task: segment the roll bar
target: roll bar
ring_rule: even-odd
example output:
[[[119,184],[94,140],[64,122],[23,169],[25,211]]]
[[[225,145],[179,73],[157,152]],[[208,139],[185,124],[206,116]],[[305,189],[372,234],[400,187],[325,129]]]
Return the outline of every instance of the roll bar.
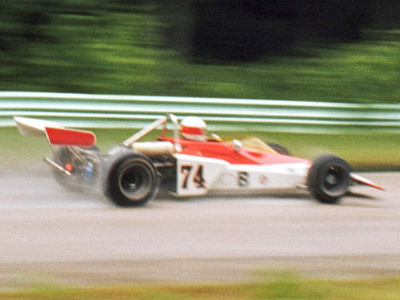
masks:
[[[173,125],[173,132],[175,151],[180,152],[181,152],[181,146],[179,143],[179,124],[178,119],[175,115],[171,114],[169,114],[157,120],[145,127],[141,130],[123,142],[123,145],[127,147],[131,147],[133,143],[134,143],[148,134],[157,128],[162,125],[165,125],[170,119]]]

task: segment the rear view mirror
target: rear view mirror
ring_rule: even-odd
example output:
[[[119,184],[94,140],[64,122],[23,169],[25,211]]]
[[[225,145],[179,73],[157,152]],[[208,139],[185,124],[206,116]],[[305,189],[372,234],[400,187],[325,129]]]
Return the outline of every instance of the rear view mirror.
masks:
[[[235,139],[233,141],[233,146],[235,150],[239,152],[243,146],[241,142]]]

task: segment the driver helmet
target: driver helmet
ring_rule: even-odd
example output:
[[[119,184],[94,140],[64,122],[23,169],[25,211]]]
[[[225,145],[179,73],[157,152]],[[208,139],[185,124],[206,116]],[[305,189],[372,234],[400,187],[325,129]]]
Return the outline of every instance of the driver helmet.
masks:
[[[197,117],[187,117],[181,120],[181,134],[184,139],[192,140],[197,141],[206,141],[207,139],[205,132],[206,132],[206,124],[201,118]]]

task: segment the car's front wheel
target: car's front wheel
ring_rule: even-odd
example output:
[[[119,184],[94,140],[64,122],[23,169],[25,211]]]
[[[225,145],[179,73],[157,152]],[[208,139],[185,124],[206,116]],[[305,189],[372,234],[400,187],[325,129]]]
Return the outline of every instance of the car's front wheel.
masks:
[[[268,143],[266,144],[276,152],[279,154],[290,156],[291,155],[288,149],[280,144],[276,143]]]
[[[338,203],[340,199],[348,190],[350,182],[350,167],[346,161],[341,158],[334,155],[324,155],[315,160],[309,171],[307,179],[307,184],[310,192],[313,197],[322,203],[329,204],[334,204]]]

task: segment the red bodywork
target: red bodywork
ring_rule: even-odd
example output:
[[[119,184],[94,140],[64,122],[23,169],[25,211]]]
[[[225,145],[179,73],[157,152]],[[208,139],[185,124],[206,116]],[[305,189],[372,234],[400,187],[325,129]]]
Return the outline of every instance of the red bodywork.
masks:
[[[205,142],[199,141],[193,141],[182,139],[178,139],[182,149],[180,153],[183,154],[219,159],[223,160],[231,164],[263,165],[281,164],[306,163],[312,165],[311,161],[281,154],[244,147],[237,151],[232,144],[220,141],[210,140]],[[369,186],[381,190],[385,189],[360,176],[351,173],[351,178],[359,184]],[[161,137],[157,140],[171,142],[175,144],[175,139],[168,137]]]
[[[309,161],[294,157],[249,148],[243,147],[238,151],[231,144],[224,142],[211,140],[209,141],[193,141],[182,139],[178,140],[182,148],[181,154],[205,157],[223,160],[231,164],[246,164],[253,165],[274,164],[297,163],[309,163]],[[159,140],[175,143],[175,139],[168,137],[161,137]]]

